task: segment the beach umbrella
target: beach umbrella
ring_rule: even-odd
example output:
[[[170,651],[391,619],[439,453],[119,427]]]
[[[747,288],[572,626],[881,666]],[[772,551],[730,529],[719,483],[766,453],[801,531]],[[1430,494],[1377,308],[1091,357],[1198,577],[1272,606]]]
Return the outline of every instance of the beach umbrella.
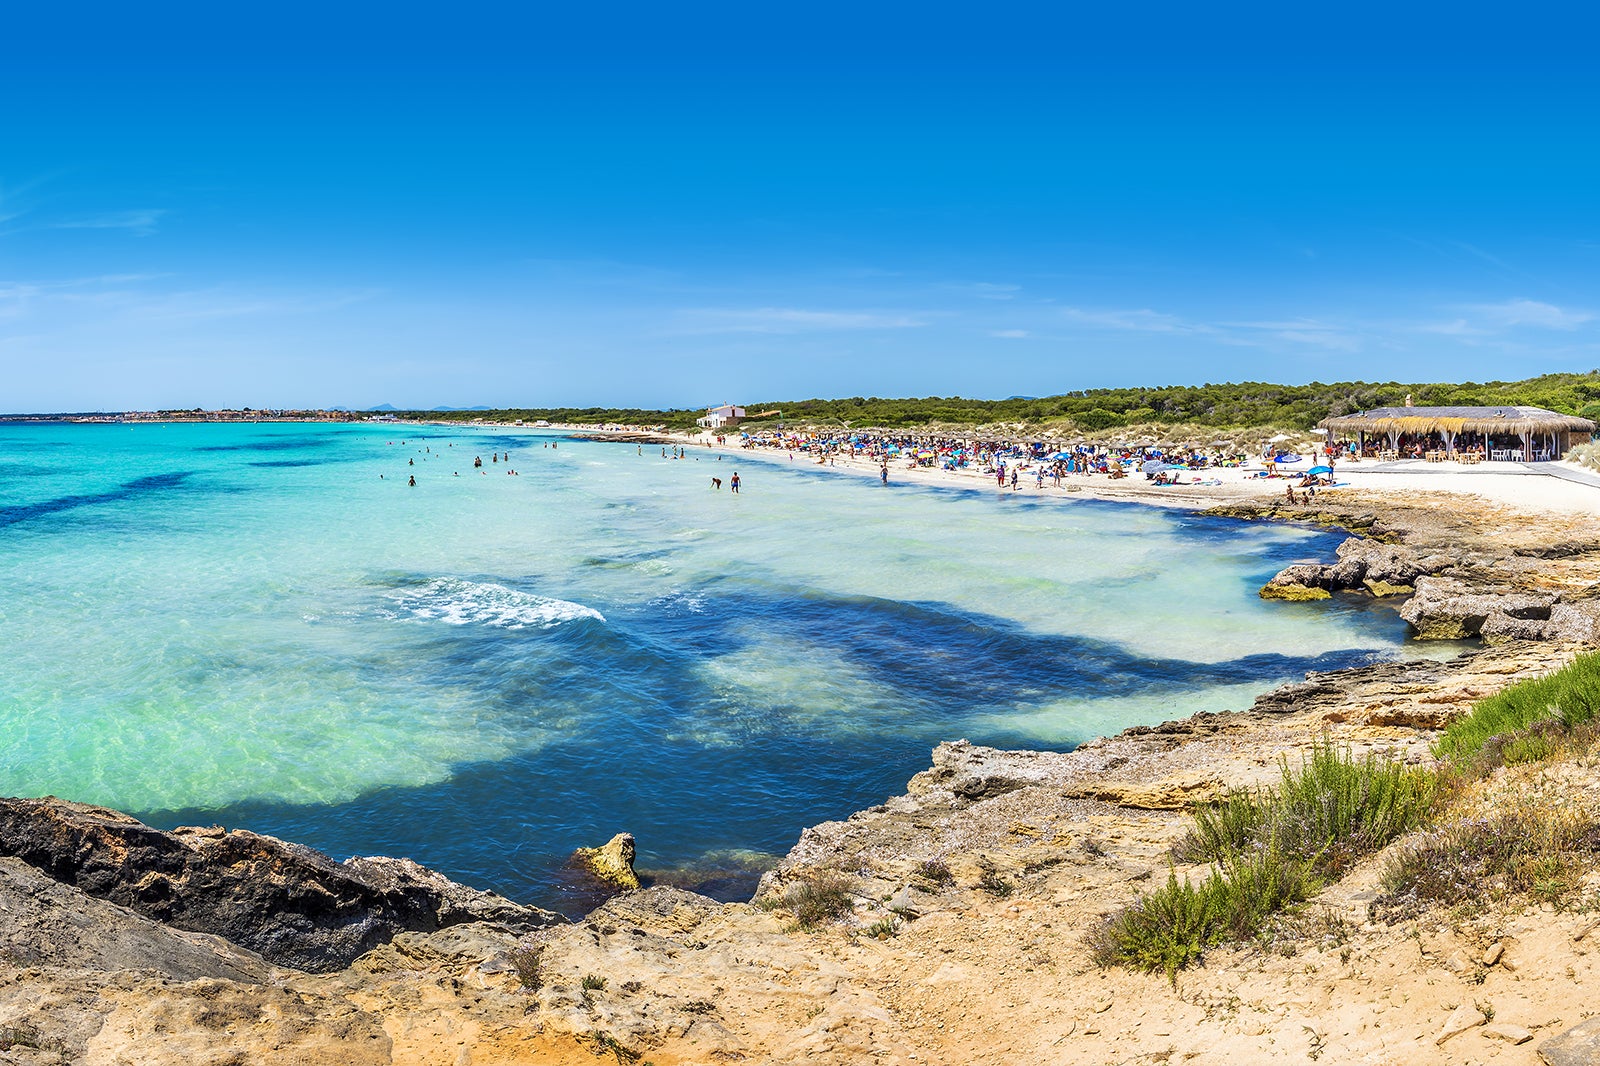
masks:
[[[1141,465],[1141,471],[1145,473],[1155,473],[1164,471],[1169,469],[1168,464],[1158,460],[1152,460],[1146,462]]]
[[[1324,428],[1314,428],[1309,431],[1313,434],[1321,435],[1325,435],[1330,431]]]
[[[1293,439],[1290,435],[1284,434],[1279,434],[1268,439],[1268,443],[1281,443]]]
[[[1315,475],[1332,474],[1334,470],[1330,467],[1325,465],[1319,465],[1311,468],[1307,473],[1311,475]]]

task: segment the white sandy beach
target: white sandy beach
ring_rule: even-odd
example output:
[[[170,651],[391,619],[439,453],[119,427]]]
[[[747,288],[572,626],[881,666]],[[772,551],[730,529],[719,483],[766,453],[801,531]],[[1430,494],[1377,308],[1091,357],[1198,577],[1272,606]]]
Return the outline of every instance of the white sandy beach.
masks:
[[[1344,460],[1337,463],[1337,487],[1317,490],[1331,499],[1344,490],[1402,494],[1435,493],[1472,497],[1517,511],[1600,515],[1600,476],[1568,463],[1521,464],[1488,462],[1470,465],[1452,462]],[[1208,507],[1246,499],[1285,497],[1288,486],[1298,486],[1299,477],[1261,478],[1259,462],[1243,468],[1219,468],[1182,473],[1178,485],[1157,485],[1138,473],[1115,479],[1103,474],[1071,474],[1063,477],[1061,487],[1053,487],[1049,478],[1038,488],[1031,469],[1025,469],[1015,491],[1020,495],[1119,500],[1182,507]],[[678,437],[686,447],[714,447],[751,462],[820,465],[873,478],[879,477],[878,461],[867,457],[832,456],[824,465],[806,453],[769,448],[743,448],[732,442],[718,447],[709,433]],[[890,481],[1009,492],[976,467],[957,470],[913,466],[900,458],[889,463]],[[1593,485],[1566,480],[1552,472],[1558,469],[1573,471],[1598,483]]]

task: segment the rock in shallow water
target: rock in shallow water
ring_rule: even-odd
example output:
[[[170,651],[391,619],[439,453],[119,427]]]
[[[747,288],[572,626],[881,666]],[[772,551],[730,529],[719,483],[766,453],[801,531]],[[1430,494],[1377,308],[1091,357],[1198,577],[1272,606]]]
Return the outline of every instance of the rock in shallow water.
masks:
[[[635,838],[629,833],[619,833],[604,845],[597,848],[580,848],[575,850],[571,862],[608,884],[627,890],[637,889],[642,887],[633,867],[636,850]]]
[[[1295,602],[1300,601],[1325,600],[1331,598],[1331,593],[1323,588],[1294,583],[1282,584],[1270,583],[1260,588],[1259,595],[1261,599],[1280,600]]]

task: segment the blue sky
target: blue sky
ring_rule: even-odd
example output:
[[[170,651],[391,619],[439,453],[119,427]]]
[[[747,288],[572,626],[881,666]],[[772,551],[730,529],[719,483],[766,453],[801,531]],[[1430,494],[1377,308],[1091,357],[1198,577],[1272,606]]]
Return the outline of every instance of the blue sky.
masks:
[[[690,405],[810,396],[1050,394],[1084,387],[1238,380],[1479,380],[1600,367],[1600,67],[1589,53],[1600,19],[1577,6],[1428,6],[920,5],[814,5],[186,6],[7,13],[0,60],[0,411],[77,410],[179,406]]]

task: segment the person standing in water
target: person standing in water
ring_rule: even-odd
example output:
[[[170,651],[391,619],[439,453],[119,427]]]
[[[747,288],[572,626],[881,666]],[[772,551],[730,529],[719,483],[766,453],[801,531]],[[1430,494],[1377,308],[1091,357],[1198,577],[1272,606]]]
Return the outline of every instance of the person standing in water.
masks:
[[[738,473],[735,471],[732,475],[730,481],[730,489],[733,494],[738,494],[740,490],[741,481]]]

